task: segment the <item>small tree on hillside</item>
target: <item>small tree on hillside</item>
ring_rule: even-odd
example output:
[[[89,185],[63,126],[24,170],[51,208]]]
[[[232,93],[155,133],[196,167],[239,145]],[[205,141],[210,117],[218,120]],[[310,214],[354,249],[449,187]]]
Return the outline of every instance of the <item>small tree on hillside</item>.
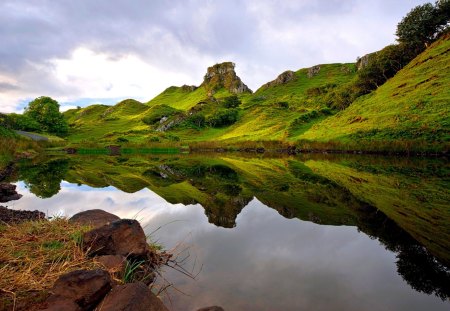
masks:
[[[450,13],[450,0],[443,0],[435,2],[435,5],[428,3],[417,6],[410,11],[401,21],[398,25],[396,33],[399,42],[407,45],[418,53],[424,49],[426,45],[434,41],[441,32],[448,26]]]
[[[58,134],[66,134],[68,130],[68,125],[62,114],[59,111],[59,105],[57,101],[49,97],[42,96],[44,97],[39,97],[32,101],[25,110],[24,115],[34,120],[39,124],[42,131]]]

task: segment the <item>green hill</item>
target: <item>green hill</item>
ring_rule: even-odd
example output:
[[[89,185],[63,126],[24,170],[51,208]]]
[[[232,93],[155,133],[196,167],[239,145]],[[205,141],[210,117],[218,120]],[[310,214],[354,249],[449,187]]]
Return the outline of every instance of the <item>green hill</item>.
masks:
[[[357,141],[369,142],[378,141],[399,141],[404,143],[441,145],[449,143],[450,109],[450,36],[447,35],[433,44],[383,85],[373,92],[356,100],[347,109],[316,124],[299,137],[315,141],[326,141],[335,140],[344,142]]]
[[[358,72],[356,64],[328,64],[282,73],[274,80],[263,85],[254,94],[236,74],[233,63],[227,62],[209,67],[200,86],[170,87],[147,103],[142,103],[129,99],[112,106],[96,105],[66,112],[65,116],[71,128],[68,140],[73,143],[84,143],[94,141],[98,143],[152,143],[178,141],[189,144],[195,142],[213,142],[222,146],[259,141],[280,141],[305,147],[307,143],[316,148],[341,148],[373,150],[388,149],[392,144],[403,150],[417,149],[442,150],[448,145],[450,92],[449,59],[450,42],[448,34],[430,46],[403,69],[373,92],[360,97],[344,110],[339,111],[328,108],[325,98],[342,85],[347,85],[357,79]]]

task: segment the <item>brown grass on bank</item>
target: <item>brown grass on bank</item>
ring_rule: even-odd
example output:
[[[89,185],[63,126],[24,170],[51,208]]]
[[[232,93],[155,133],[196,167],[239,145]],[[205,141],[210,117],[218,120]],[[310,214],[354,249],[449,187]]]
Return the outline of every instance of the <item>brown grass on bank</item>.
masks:
[[[31,221],[11,226],[0,224],[0,310],[12,309],[17,300],[24,299],[28,300],[37,292],[47,292],[60,275],[78,269],[90,269],[101,268],[99,264],[94,262],[92,258],[87,257],[85,252],[78,245],[83,233],[87,231],[89,227],[73,224],[64,219],[58,219],[51,221]],[[41,295],[37,300],[46,299]]]

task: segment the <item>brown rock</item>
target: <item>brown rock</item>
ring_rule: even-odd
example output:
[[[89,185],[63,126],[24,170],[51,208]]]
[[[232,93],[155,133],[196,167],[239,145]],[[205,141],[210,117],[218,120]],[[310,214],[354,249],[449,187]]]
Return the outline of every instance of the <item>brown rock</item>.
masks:
[[[156,297],[145,284],[138,282],[115,287],[105,298],[99,305],[97,309],[99,311],[169,311],[160,300]]]
[[[45,214],[41,212],[37,211],[30,211],[14,210],[6,208],[7,207],[0,206],[0,223],[15,224],[31,220],[45,220]]]
[[[296,79],[295,73],[292,71],[289,70],[282,73],[274,80],[267,83],[260,87],[262,88],[259,89],[264,89],[275,86],[285,84]]]
[[[119,217],[115,215],[99,209],[92,209],[94,210],[89,210],[81,212],[76,214],[70,218],[69,222],[78,223],[84,225],[90,225],[96,228],[103,226],[120,219]]]
[[[48,299],[47,305],[44,309],[40,309],[40,310],[47,311],[82,311],[82,310],[78,304],[71,300],[65,299],[58,297],[53,297]]]
[[[212,307],[207,307],[196,310],[198,311],[224,311],[224,309],[222,307],[218,306],[210,306]]]
[[[125,268],[126,263],[126,259],[124,256],[120,255],[106,255],[102,256],[99,256],[95,258],[95,262],[96,261],[103,265],[107,270],[112,271],[123,271]]]
[[[84,234],[83,239],[85,247],[89,252],[91,256],[106,255],[118,255],[136,257],[142,257],[146,255],[148,251],[148,247],[145,234],[138,221],[127,219],[123,219],[112,222],[112,223],[92,230]]]
[[[53,295],[47,300],[48,304],[48,310],[57,310],[61,306],[72,306],[74,305],[69,303],[72,302],[81,308],[81,310],[86,310],[91,309],[97,305],[111,289],[111,278],[108,272],[98,269],[96,270],[78,270],[70,272],[59,277],[59,278],[55,283],[52,290]],[[74,309],[66,309],[69,310],[77,310],[76,308]]]

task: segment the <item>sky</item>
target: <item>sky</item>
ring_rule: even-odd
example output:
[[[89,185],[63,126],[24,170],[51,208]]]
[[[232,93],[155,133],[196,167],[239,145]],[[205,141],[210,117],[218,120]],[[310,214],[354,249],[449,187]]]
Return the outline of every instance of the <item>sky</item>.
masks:
[[[236,72],[253,91],[285,70],[296,70],[324,63],[353,62],[359,57],[395,42],[395,26],[414,6],[427,2],[422,0],[226,0],[156,0],[152,1],[144,0],[0,0],[0,112],[21,112],[32,99],[41,96],[50,96],[59,102],[62,110],[99,103],[111,105],[123,99],[131,98],[146,102],[171,85],[200,85],[207,67],[225,61],[236,63]]]

